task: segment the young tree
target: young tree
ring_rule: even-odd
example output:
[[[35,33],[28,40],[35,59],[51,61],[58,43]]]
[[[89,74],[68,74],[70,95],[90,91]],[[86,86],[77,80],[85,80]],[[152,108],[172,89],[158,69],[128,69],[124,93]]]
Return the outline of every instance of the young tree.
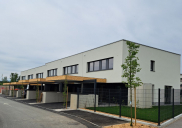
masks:
[[[11,73],[10,76],[10,82],[18,82],[18,81],[20,78],[18,74],[16,73]]]
[[[139,51],[138,48],[139,50],[140,45],[136,45],[136,44],[129,41],[125,42],[127,43],[128,49],[128,54],[129,54],[125,59],[125,63],[120,66],[122,67],[124,72],[122,76],[122,77],[127,78],[127,79],[128,80],[123,83],[128,83],[124,85],[129,88],[130,88],[130,99],[131,115],[131,121],[130,126],[132,126],[132,88],[134,88],[135,90],[135,123],[136,125],[136,87],[141,86],[142,83],[140,78],[135,76],[137,72],[140,72],[141,68],[137,68],[141,65],[137,62],[139,59],[136,55]]]

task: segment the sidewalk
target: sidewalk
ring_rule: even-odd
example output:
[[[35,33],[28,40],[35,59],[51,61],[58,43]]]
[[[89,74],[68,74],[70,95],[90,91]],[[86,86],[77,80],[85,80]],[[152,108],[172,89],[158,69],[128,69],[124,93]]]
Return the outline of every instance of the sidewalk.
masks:
[[[182,128],[182,118],[180,118],[180,119],[173,123],[167,126],[166,128]]]

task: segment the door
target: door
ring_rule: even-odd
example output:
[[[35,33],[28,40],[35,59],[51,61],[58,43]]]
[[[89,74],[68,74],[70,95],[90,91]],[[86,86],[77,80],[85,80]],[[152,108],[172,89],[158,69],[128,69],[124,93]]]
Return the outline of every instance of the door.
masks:
[[[172,86],[165,86],[165,104],[171,104],[171,94]]]

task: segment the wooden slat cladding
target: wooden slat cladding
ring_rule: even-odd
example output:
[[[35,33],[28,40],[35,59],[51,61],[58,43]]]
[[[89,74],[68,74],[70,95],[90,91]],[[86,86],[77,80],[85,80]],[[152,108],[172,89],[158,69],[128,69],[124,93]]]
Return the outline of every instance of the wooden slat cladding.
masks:
[[[65,80],[65,79],[73,81],[77,81],[90,80],[96,79],[98,81],[96,82],[102,83],[106,83],[106,79],[96,78],[87,77],[75,76],[66,75],[68,76],[64,75],[63,75],[61,76],[47,77],[46,80],[54,81],[59,80]]]

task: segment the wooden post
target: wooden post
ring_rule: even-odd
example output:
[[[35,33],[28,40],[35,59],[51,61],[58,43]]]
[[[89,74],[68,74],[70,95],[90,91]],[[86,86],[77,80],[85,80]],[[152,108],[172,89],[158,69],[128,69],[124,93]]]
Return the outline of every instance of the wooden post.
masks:
[[[14,96],[14,87],[13,89],[13,98]]]
[[[135,86],[134,91],[135,95],[134,93],[135,99],[135,127],[136,125],[136,88]]]
[[[24,98],[24,92],[25,94],[24,90],[24,86],[23,89],[23,100]]]
[[[39,96],[39,85],[38,88],[38,102],[40,97]]]
[[[68,94],[68,85],[67,87],[67,92],[66,103],[66,108],[67,110],[67,106]]]

